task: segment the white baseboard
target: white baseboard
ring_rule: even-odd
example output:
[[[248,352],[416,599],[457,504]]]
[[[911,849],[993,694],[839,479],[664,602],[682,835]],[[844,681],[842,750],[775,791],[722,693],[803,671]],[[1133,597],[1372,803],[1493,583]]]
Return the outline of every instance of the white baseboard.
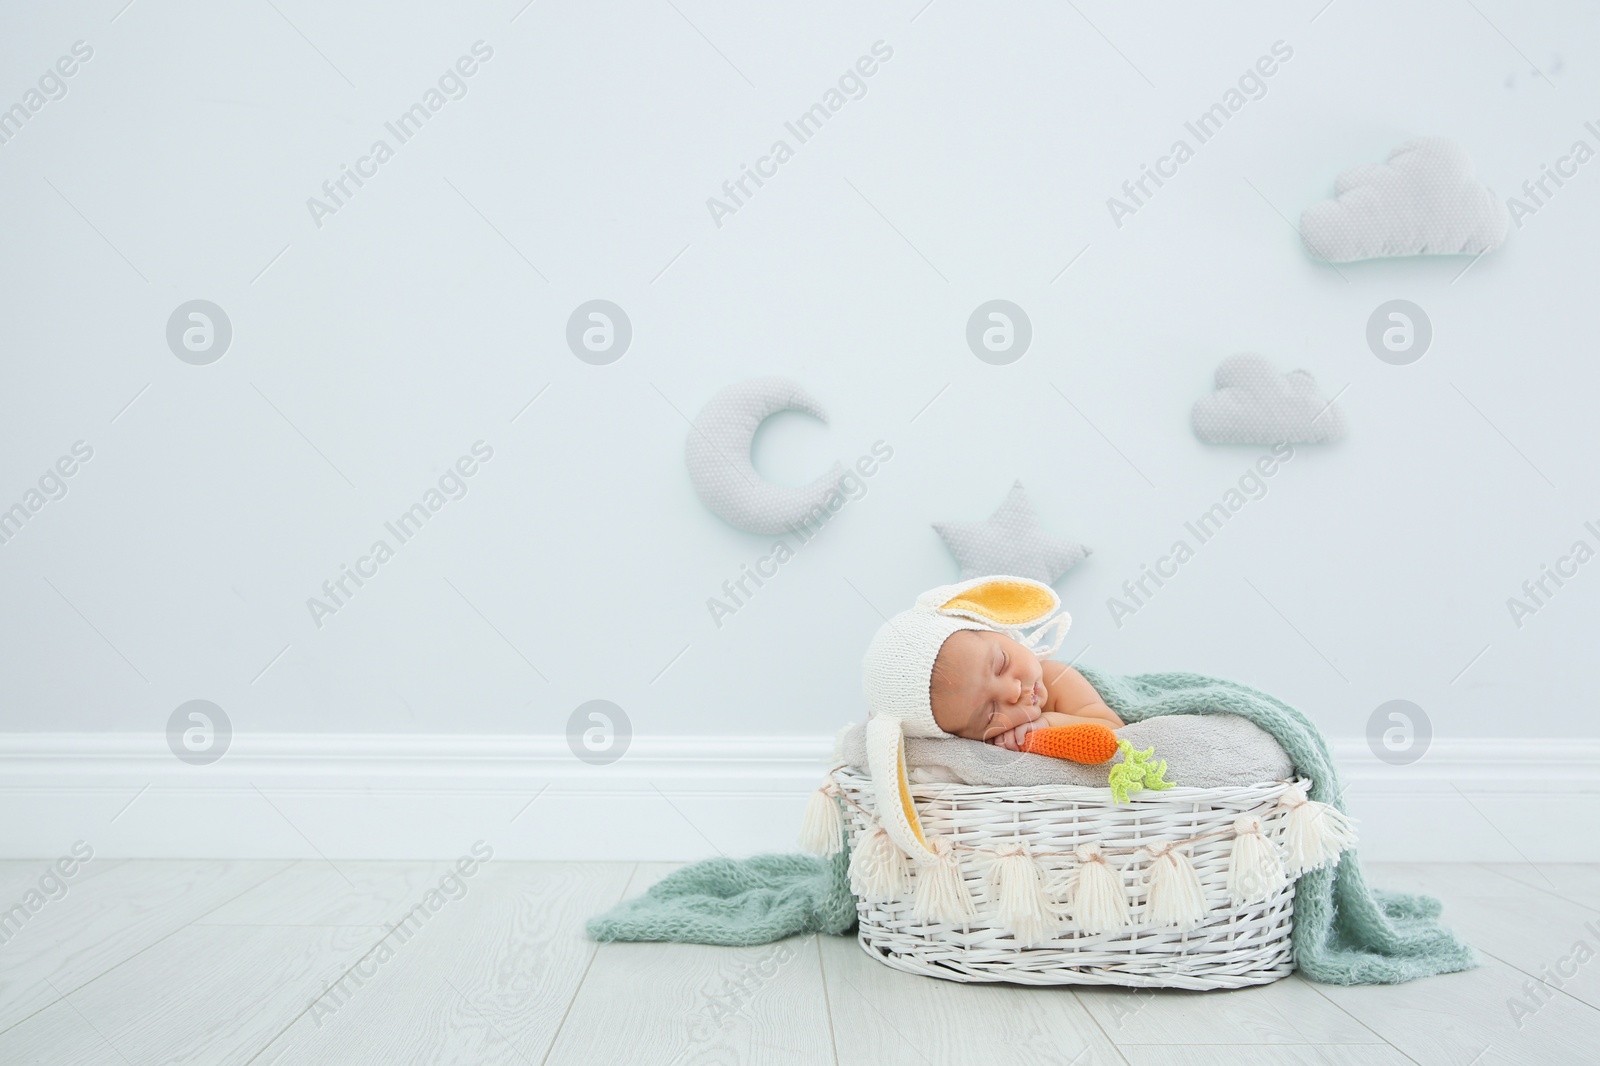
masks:
[[[805,799],[829,765],[832,736],[754,737],[745,736],[635,737],[625,757],[607,766],[593,766],[576,759],[561,736],[267,734],[236,737],[225,758],[206,767],[179,762],[159,734],[0,734],[0,796],[9,811],[0,822],[0,858],[54,858],[82,838],[102,857],[195,858],[450,859],[480,838],[493,845],[497,857],[525,860],[678,860],[792,850]],[[1435,741],[1425,758],[1405,768],[1379,763],[1359,738],[1333,744],[1351,810],[1360,822],[1363,857],[1376,861],[1600,862],[1600,740],[1482,739]]]

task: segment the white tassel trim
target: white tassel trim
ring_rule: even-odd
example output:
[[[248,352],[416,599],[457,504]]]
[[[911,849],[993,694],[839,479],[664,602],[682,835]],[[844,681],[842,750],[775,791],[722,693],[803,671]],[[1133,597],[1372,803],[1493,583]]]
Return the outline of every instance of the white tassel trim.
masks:
[[[1189,930],[1204,922],[1208,908],[1200,879],[1190,860],[1178,850],[1189,841],[1173,841],[1140,849],[1151,861],[1145,877],[1147,897],[1146,924],[1154,926],[1170,926],[1180,930]]]
[[[1053,938],[1060,926],[1060,916],[1047,893],[1044,873],[1025,841],[1018,841],[1013,844],[1002,845],[998,857],[985,873],[985,884],[991,901],[996,905],[996,915],[1001,925],[1011,931],[1016,942],[1024,946]]]
[[[939,838],[931,843],[938,857],[935,861],[918,865],[912,912],[913,916],[920,920],[956,925],[966,925],[976,918],[976,906],[965,885],[956,853],[947,839]]]
[[[873,823],[860,833],[849,862],[849,875],[852,891],[863,898],[888,900],[903,896],[905,889],[907,859],[880,824]]]
[[[995,924],[1009,931],[1020,946],[1034,945],[1058,936],[1066,918],[1077,930],[1090,935],[1113,933],[1134,924],[1122,872],[1111,865],[1098,841],[1086,841],[1075,848],[1076,867],[1065,872],[1046,867],[1024,839],[973,850],[989,861],[981,879],[985,903],[992,907]],[[1258,814],[1236,816],[1226,875],[1226,893],[1233,907],[1265,902],[1303,873],[1334,861],[1357,842],[1351,818],[1328,804],[1308,799],[1305,785],[1290,786],[1275,805],[1285,811],[1283,845],[1275,843]],[[1137,850],[1139,859],[1148,863],[1141,880],[1147,902],[1139,924],[1187,931],[1204,924],[1210,908],[1203,882],[1190,859],[1180,851],[1215,832],[1191,839],[1150,843]],[[971,928],[979,914],[963,875],[957,849],[946,839],[933,838],[930,845],[937,859],[916,865],[911,913],[917,920]],[[858,897],[882,900],[904,899],[912,862],[880,823],[869,819],[857,836],[847,867],[851,889]],[[817,854],[837,854],[845,845],[844,819],[834,798],[841,792],[831,779],[811,795],[801,833],[803,846]],[[1061,889],[1067,889],[1068,903],[1057,903]]]
[[[1114,932],[1128,924],[1128,904],[1120,874],[1109,866],[1098,843],[1091,841],[1077,846],[1075,854],[1080,864],[1075,878],[1071,904],[1072,919],[1080,930],[1089,934]]]
[[[1240,905],[1264,901],[1288,882],[1275,845],[1263,835],[1259,817],[1243,815],[1235,819],[1234,826],[1236,834],[1229,861],[1227,875],[1227,886],[1230,898],[1235,905]]]
[[[1355,846],[1357,840],[1354,824],[1347,815],[1328,804],[1307,799],[1304,785],[1297,784],[1288,788],[1280,798],[1278,805],[1288,809],[1284,840],[1284,863],[1289,877],[1296,877],[1307,871],[1338,860],[1343,851]]]
[[[835,798],[839,791],[838,786],[830,779],[816,789],[809,798],[800,829],[799,843],[802,850],[816,855],[825,856],[836,854],[843,848],[845,831],[843,815],[838,802]]]

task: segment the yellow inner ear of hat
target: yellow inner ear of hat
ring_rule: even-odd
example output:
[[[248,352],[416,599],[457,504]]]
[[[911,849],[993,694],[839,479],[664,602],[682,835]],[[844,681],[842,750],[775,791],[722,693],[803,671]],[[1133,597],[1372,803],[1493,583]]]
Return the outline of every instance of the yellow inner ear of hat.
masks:
[[[927,849],[928,845],[920,827],[920,822],[908,786],[907,778],[904,766],[904,753],[902,748],[897,763],[897,782],[900,799],[909,825],[918,841]]]
[[[1049,593],[1038,586],[1016,582],[996,582],[983,583],[967,590],[941,605],[941,610],[964,610],[981,615],[1001,625],[1019,625],[1041,618],[1053,608],[1053,602]]]

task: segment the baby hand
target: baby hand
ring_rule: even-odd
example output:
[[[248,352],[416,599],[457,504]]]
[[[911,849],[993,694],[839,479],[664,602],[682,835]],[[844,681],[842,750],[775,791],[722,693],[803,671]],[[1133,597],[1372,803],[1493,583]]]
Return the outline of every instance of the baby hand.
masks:
[[[992,738],[988,742],[1015,752],[1021,752],[1023,739],[1029,733],[1037,729],[1044,728],[1049,724],[1042,718],[1023,723]]]

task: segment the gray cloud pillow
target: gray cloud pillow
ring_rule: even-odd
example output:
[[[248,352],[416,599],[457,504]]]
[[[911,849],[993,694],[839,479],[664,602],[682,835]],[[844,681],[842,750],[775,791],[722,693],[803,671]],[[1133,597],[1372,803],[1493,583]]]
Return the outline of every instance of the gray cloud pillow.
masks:
[[[1341,439],[1346,432],[1342,412],[1323,396],[1312,375],[1302,369],[1280,374],[1266,358],[1250,352],[1229,356],[1219,364],[1215,374],[1216,391],[1193,404],[1191,419],[1195,434],[1206,443],[1227,444],[1325,443]]]
[[[1500,246],[1507,234],[1509,213],[1494,193],[1475,178],[1472,163],[1460,145],[1440,137],[1413,140],[1394,150],[1384,164],[1361,164],[1340,173],[1335,186],[1336,198],[1312,205],[1301,214],[1300,231],[1307,252],[1315,258],[1334,263],[1381,257],[1452,254],[1477,254]]]

